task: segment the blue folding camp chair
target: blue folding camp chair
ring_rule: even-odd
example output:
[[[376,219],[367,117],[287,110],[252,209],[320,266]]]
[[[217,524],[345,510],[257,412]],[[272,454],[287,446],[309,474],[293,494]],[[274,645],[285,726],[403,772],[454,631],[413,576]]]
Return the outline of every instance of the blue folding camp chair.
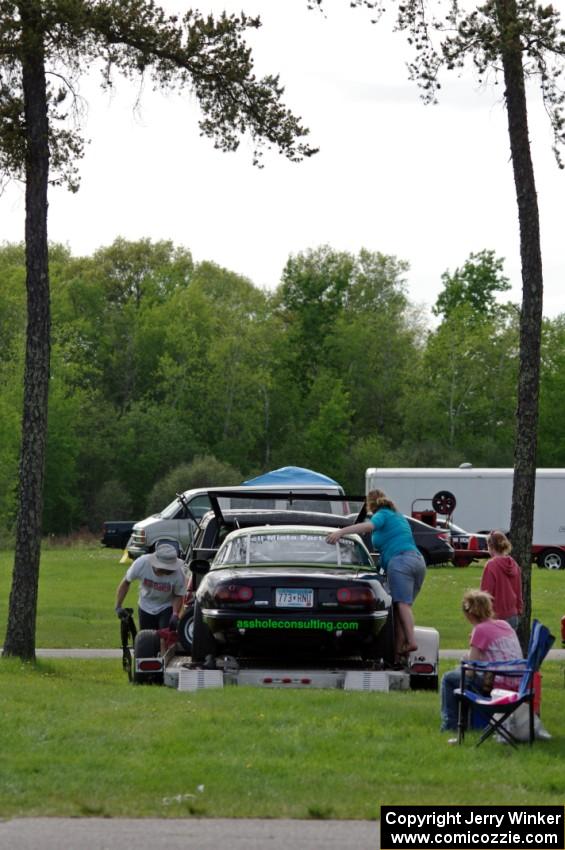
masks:
[[[533,679],[555,639],[547,627],[534,620],[529,641],[527,658],[514,661],[499,662],[479,661],[463,661],[461,665],[461,679],[460,688],[455,690],[459,703],[458,742],[462,744],[470,711],[485,721],[485,728],[476,745],[477,747],[496,732],[506,741],[516,748],[518,741],[505,725],[505,721],[524,703],[529,705],[529,744],[534,742],[534,694]],[[516,690],[493,688],[489,696],[475,692],[469,684],[475,674],[485,674],[520,679]]]

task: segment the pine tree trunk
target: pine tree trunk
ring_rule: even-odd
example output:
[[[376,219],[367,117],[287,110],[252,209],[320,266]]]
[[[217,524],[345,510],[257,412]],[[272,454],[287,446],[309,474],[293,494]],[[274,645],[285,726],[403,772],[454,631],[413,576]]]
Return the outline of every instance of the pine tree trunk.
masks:
[[[26,220],[25,224],[27,311],[27,332],[21,450],[19,472],[19,499],[14,567],[7,630],[3,653],[31,661],[35,656],[35,637],[43,500],[50,348],[50,320],[47,227],[47,196],[49,161],[47,103],[41,13],[41,2],[19,3],[22,32],[22,67],[26,136]]]
[[[520,361],[518,389],[517,425],[514,460],[514,476],[511,518],[511,534],[514,556],[521,566],[524,608],[519,634],[522,647],[526,649],[529,638],[531,611],[531,549],[533,534],[541,338],[543,302],[543,281],[538,202],[529,140],[527,106],[521,48],[518,34],[516,4],[514,0],[497,0],[497,9],[503,41],[502,51],[509,134],[519,217],[523,296],[520,321]]]

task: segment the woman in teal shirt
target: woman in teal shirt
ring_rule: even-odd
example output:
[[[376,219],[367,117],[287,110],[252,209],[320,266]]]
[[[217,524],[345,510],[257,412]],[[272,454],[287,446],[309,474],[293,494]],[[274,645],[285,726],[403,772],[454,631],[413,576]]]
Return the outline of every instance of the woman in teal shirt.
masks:
[[[413,603],[422,586],[426,571],[425,562],[415,543],[409,523],[382,491],[374,490],[367,495],[367,510],[372,514],[368,520],[331,532],[327,539],[329,543],[336,543],[344,534],[355,533],[362,534],[371,533],[373,548],[380,552],[382,566],[386,573],[394,607],[395,621],[395,638],[397,661],[401,661],[406,655],[417,650],[414,633]]]

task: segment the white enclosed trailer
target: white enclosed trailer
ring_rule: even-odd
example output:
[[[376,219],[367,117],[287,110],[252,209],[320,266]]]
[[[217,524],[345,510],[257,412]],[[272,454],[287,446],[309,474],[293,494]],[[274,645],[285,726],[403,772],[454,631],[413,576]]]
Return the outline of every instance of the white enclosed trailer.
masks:
[[[441,492],[452,493],[457,504],[453,512],[454,522],[470,531],[509,530],[513,480],[513,468],[477,468],[465,466],[456,468],[367,468],[366,473],[366,491],[381,489],[391,498],[402,512],[407,514],[431,508],[433,496]],[[540,566],[559,569],[565,567],[565,469],[537,469],[536,479],[533,542],[532,552]]]

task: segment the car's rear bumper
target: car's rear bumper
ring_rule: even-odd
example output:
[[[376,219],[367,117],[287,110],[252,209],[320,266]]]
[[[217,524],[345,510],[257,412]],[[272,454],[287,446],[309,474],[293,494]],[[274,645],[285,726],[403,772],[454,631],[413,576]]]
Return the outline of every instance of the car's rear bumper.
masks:
[[[338,637],[365,638],[378,635],[387,620],[388,609],[380,610],[366,614],[337,612],[328,613],[317,611],[238,611],[224,611],[219,609],[203,608],[202,613],[204,621],[214,634],[230,632],[249,636],[254,635],[259,636],[276,635],[283,636],[300,635],[312,637],[316,635],[334,635]]]

